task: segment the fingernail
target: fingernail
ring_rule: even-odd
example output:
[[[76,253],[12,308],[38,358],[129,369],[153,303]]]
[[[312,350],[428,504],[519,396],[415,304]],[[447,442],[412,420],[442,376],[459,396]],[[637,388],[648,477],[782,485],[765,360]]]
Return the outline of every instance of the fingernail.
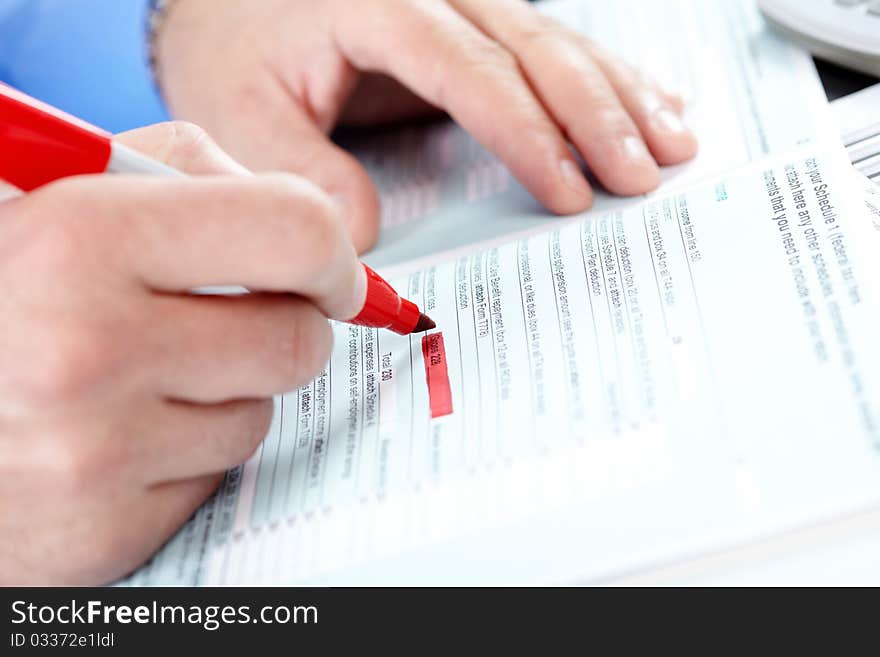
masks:
[[[583,174],[578,166],[571,159],[563,159],[560,163],[560,171],[563,180],[571,190],[582,196],[590,196],[590,188]]]
[[[656,163],[647,148],[644,142],[641,138],[634,136],[628,136],[623,138],[621,145],[623,154],[625,158],[638,165],[656,167]]]
[[[669,108],[664,108],[655,113],[654,118],[654,125],[662,131],[675,134],[684,134],[690,132],[678,115]]]

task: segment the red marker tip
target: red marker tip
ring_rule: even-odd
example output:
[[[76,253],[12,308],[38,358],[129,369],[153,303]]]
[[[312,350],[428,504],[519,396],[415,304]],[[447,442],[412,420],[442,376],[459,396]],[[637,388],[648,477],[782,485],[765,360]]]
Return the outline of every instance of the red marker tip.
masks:
[[[436,323],[429,317],[423,313],[421,313],[418,321],[414,329],[413,328],[413,333],[420,333],[428,331],[436,328]]]
[[[419,310],[418,306],[407,299],[401,298],[387,282],[366,265],[363,265],[367,275],[367,290],[365,306],[359,315],[348,322],[374,328],[386,328],[405,336],[417,332],[421,332],[432,329],[437,325]]]

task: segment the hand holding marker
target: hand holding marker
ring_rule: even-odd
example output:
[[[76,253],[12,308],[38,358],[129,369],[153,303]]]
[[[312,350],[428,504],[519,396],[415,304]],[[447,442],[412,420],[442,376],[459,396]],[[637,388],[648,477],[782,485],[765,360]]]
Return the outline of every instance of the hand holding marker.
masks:
[[[24,191],[30,191],[56,180],[70,176],[105,173],[138,174],[181,177],[185,174],[113,141],[109,134],[0,83],[0,177]],[[347,322],[373,328],[387,328],[402,336],[434,329],[437,325],[413,303],[400,297],[387,282],[364,264],[367,278],[367,289],[365,305],[359,314]],[[242,288],[223,288],[230,293],[247,292]]]

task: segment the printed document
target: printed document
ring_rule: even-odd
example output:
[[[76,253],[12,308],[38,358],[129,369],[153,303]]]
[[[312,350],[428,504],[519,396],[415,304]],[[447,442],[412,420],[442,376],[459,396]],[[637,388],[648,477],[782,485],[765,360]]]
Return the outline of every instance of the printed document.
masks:
[[[702,149],[694,162],[665,170],[663,187],[647,199],[622,199],[599,193],[593,211],[566,221],[547,216],[494,157],[450,122],[401,129],[377,135],[343,137],[378,183],[383,204],[383,238],[369,261],[439,322],[432,335],[409,338],[338,324],[332,361],[315,381],[277,400],[271,431],[249,463],[228,473],[221,489],[162,550],[124,584],[535,584],[612,581],[670,569],[745,545],[880,512],[880,439],[877,419],[880,349],[872,339],[880,281],[873,256],[880,203],[876,187],[852,174],[843,155],[824,146],[834,128],[810,57],[766,29],[751,0],[663,0],[655,3],[552,0],[542,7],[683,94]]]
[[[538,6],[683,95],[687,108],[685,120],[699,139],[700,152],[692,162],[662,170],[665,181],[659,193],[666,193],[727,172],[774,153],[788,151],[804,143],[836,135],[823,90],[810,56],[768,29],[751,0],[614,0],[554,0]],[[504,165],[453,123],[443,122],[425,126],[413,126],[361,137],[345,137],[342,142],[366,165],[381,195],[383,232],[378,246],[365,260],[378,268],[546,224],[554,219],[511,177]],[[598,192],[594,210],[616,209],[639,202]]]
[[[388,270],[393,285],[419,303],[439,324],[429,337],[405,337],[339,324],[332,360],[318,379],[278,401],[271,432],[248,464],[229,473],[221,489],[156,557],[127,582],[135,584],[431,584],[596,582],[705,554],[793,528],[880,506],[880,344],[876,339],[880,279],[873,251],[876,239],[859,186],[842,151],[809,146],[684,190],[492,244]]]

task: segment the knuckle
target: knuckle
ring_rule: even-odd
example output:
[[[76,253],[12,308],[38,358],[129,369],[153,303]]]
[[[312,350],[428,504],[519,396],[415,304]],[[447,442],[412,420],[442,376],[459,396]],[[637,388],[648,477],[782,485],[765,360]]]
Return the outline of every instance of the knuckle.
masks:
[[[452,106],[455,98],[460,95],[460,74],[464,73],[480,84],[489,85],[495,88],[516,89],[522,84],[522,76],[516,56],[500,44],[486,37],[470,37],[462,40],[461,44],[451,43],[447,45],[449,52],[443,53],[442,60],[455,64],[442,69],[442,74],[437,77],[430,95],[437,99],[438,106],[447,107]]]
[[[211,139],[206,131],[198,125],[184,121],[172,121],[165,124],[167,135],[165,140],[166,148],[165,159],[170,159],[172,154],[177,158],[187,159],[198,155],[206,149],[207,145],[211,143]]]
[[[520,28],[517,33],[516,40],[525,48],[538,48],[546,45],[559,43],[560,39],[571,40],[581,39],[580,36],[564,27],[554,19],[534,12],[534,17],[528,21],[528,24]]]
[[[297,233],[304,236],[306,244],[310,245],[310,251],[319,257],[321,261],[326,261],[331,254],[339,247],[341,235],[340,226],[333,208],[323,203],[314,203],[304,208],[297,226]]]
[[[97,214],[93,203],[89,204],[74,181],[62,181],[52,185],[34,196],[32,207],[28,208],[26,219],[29,230],[27,234],[28,248],[35,257],[39,258],[40,271],[68,276],[82,265],[90,248],[85,223],[94,223]]]
[[[509,50],[493,40],[486,38],[476,38],[471,40],[463,52],[465,59],[464,63],[472,69],[496,74],[500,71],[512,71],[518,68],[517,58]]]
[[[631,134],[637,134],[636,129],[631,117],[617,99],[609,95],[595,98],[589,112],[591,119],[590,123],[594,126],[598,133],[623,136]]]
[[[80,231],[75,221],[54,220],[48,223],[41,232],[39,243],[39,255],[43,272],[67,277],[82,264],[84,255],[84,245],[81,240]]]
[[[55,482],[61,492],[66,495],[76,497],[84,495],[106,471],[107,459],[103,450],[96,450],[92,448],[92,436],[88,435],[81,431],[70,429],[57,442],[53,454],[53,461],[52,466]]]
[[[332,330],[328,321],[312,306],[301,303],[299,308],[294,311],[284,335],[277,341],[275,350],[271,357],[277,369],[280,384],[287,390],[291,390],[309,381],[317,375],[326,364],[330,356],[333,340]]]
[[[28,396],[38,403],[58,404],[72,401],[87,395],[99,383],[110,368],[111,357],[107,348],[106,342],[87,328],[68,326],[54,329],[42,341],[43,346],[31,368],[27,389]]]
[[[314,222],[319,229],[329,229],[332,225],[337,214],[337,210],[329,196],[316,185],[305,179],[295,175],[285,174],[272,174],[265,177],[269,188],[268,192],[277,204],[282,216],[296,216],[301,217],[306,221]]]
[[[185,145],[192,143],[200,143],[208,138],[207,132],[202,128],[196,124],[186,121],[175,120],[168,123],[168,127],[172,141]]]
[[[273,175],[268,177],[264,184],[268,186],[267,195],[271,198],[276,210],[274,216],[281,217],[278,226],[280,244],[298,247],[287,251],[301,253],[301,258],[298,264],[305,269],[312,271],[319,269],[329,261],[333,260],[333,254],[344,241],[344,232],[339,209],[328,195],[315,185],[301,178],[288,175]]]

